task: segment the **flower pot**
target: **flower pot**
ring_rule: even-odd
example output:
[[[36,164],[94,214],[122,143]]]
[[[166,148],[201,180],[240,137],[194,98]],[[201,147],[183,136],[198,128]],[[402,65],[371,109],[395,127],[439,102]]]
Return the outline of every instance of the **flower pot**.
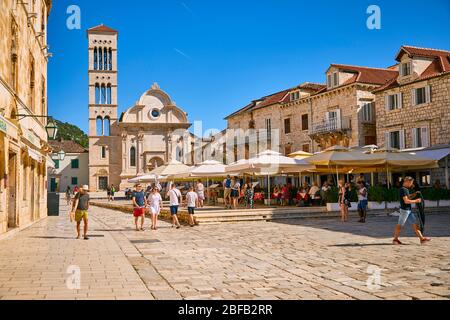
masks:
[[[440,200],[439,203],[439,207],[450,207],[450,200]]]
[[[425,200],[425,207],[436,207],[438,206],[437,201]]]
[[[388,202],[387,205],[387,209],[398,209],[400,207],[400,203],[398,202]]]
[[[378,203],[380,202],[373,201],[369,201],[368,204],[368,209],[373,210],[384,210],[386,207],[386,203],[384,202]]]
[[[327,211],[329,212],[333,212],[340,211],[340,207],[339,203],[327,203]]]

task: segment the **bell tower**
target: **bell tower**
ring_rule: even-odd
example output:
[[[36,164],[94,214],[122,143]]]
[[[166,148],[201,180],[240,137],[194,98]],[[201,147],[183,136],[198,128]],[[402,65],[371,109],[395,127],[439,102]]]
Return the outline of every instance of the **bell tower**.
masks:
[[[110,153],[120,151],[116,149],[117,143],[118,102],[117,95],[117,86],[118,82],[117,75],[117,54],[118,32],[115,30],[102,24],[87,30],[89,59],[88,75],[89,77],[89,162],[90,190],[94,191],[99,190],[104,190],[109,185],[113,184],[117,187],[120,182],[120,168],[117,168],[118,164],[114,163],[114,157],[110,157]]]

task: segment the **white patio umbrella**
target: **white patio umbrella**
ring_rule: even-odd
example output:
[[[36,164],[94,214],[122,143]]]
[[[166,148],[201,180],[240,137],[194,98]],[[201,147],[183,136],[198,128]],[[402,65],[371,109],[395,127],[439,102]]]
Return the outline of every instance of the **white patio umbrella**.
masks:
[[[175,178],[179,175],[180,175],[184,174],[190,171],[192,167],[190,167],[178,161],[174,160],[172,160],[169,164],[158,167],[151,171],[149,174],[151,174],[159,176],[166,176],[171,178]]]
[[[267,176],[268,186],[268,199],[270,204],[271,195],[270,194],[270,176],[281,173],[287,173],[298,172],[302,170],[308,170],[315,167],[309,164],[303,159],[300,160],[284,156],[280,153],[272,150],[267,150],[260,153],[254,158],[240,160],[231,164],[226,167],[227,172],[249,173]]]
[[[129,183],[142,183],[140,182],[146,183],[154,181],[163,180],[167,177],[163,176],[161,176],[153,174],[148,174],[146,175],[138,176],[134,178],[128,180]]]

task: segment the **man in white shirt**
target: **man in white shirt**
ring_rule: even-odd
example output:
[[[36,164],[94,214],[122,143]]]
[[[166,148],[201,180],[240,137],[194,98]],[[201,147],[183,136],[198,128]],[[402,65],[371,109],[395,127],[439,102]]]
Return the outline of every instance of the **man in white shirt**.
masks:
[[[316,197],[316,195],[320,190],[317,183],[315,182],[314,182],[308,193],[309,195],[311,204],[313,204]]]
[[[191,227],[194,227],[195,224],[194,219],[195,209],[197,206],[198,201],[199,203],[199,198],[196,192],[194,192],[194,188],[190,186],[189,191],[186,195],[186,200],[189,216],[189,223]]]
[[[169,195],[170,201],[170,210],[172,217],[173,223],[172,227],[176,226],[177,230],[181,227],[180,225],[177,217],[179,204],[182,196],[180,191],[176,188],[175,184],[172,184],[170,189],[167,194],[168,197]]]

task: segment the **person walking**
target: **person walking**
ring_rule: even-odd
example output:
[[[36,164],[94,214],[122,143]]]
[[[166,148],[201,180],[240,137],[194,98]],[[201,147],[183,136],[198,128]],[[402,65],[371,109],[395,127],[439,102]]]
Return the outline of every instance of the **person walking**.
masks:
[[[338,201],[339,205],[340,203],[341,213],[341,221],[343,222],[347,222],[348,220],[348,210],[351,205],[350,200],[350,184],[348,183],[344,183],[341,179],[338,183],[339,188]]]
[[[144,231],[145,213],[147,202],[145,198],[145,193],[142,188],[143,187],[139,184],[135,185],[135,190],[132,195],[133,213],[136,230],[137,231]],[[141,220],[140,227],[138,227],[138,223],[139,219]]]
[[[108,185],[106,189],[108,202],[112,201],[111,200],[111,187],[109,186]]]
[[[414,182],[413,178],[408,176],[404,178],[403,182],[403,186],[399,189],[400,203],[400,214],[398,222],[395,229],[394,234],[393,245],[401,245],[402,243],[399,239],[402,227],[403,227],[408,219],[412,223],[413,229],[419,239],[421,244],[424,244],[432,240],[430,238],[424,237],[417,222],[415,217],[412,213],[412,204],[418,204],[422,202],[422,197],[414,200],[410,199],[410,194],[409,190]]]
[[[244,194],[245,204],[246,208],[253,209],[254,207],[254,190],[253,185],[250,180],[250,178],[247,178],[243,188],[244,192]]]
[[[83,185],[82,187],[76,195],[74,199],[72,208],[72,212],[75,212],[76,229],[77,233],[77,239],[80,239],[80,235],[81,221],[83,221],[84,227],[83,232],[83,236],[84,240],[89,240],[87,235],[88,231],[88,214],[90,197],[88,192],[90,188],[86,185]]]
[[[155,187],[157,186],[153,187],[149,195],[148,194],[147,202],[149,206],[151,217],[151,230],[157,230],[157,220],[163,206],[162,198],[157,187]]]
[[[225,207],[226,209],[230,208],[231,209],[232,204],[231,193],[232,185],[232,181],[230,175],[227,175],[226,180],[225,178],[223,182],[224,194],[224,199]]]
[[[111,187],[111,191],[110,189],[111,195],[111,201],[114,201],[115,199],[116,188],[115,187],[112,183]]]
[[[66,190],[65,195],[68,207],[69,205],[70,207],[71,201],[71,189],[69,185]]]
[[[182,196],[180,191],[177,189],[175,184],[172,184],[169,191],[167,193],[168,198],[169,196],[170,202],[170,210],[172,218],[172,227],[176,227],[178,229],[181,227],[177,217],[180,201]]]
[[[360,218],[361,219],[357,222],[363,223],[367,222],[366,221],[367,210],[368,200],[368,191],[365,185],[364,180],[360,180],[357,182],[358,200],[358,211]]]
[[[198,207],[201,208],[204,206],[205,194],[205,188],[203,184],[200,179],[197,181],[196,190],[198,198]]]
[[[240,197],[241,189],[241,185],[239,181],[238,177],[234,177],[233,182],[231,193],[232,203],[232,207],[233,209],[237,209],[238,203],[238,201]]]
[[[198,194],[199,193],[194,192],[194,188],[190,187],[188,192],[186,195],[186,200],[189,217],[189,223],[190,227],[194,227],[195,223],[194,219],[195,209],[200,201]]]

